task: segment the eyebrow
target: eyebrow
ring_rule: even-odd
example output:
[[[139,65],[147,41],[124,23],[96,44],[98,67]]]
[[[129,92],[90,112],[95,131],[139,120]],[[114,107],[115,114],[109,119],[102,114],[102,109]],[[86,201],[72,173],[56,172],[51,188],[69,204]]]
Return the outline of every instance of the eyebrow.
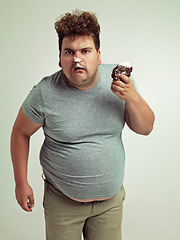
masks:
[[[73,51],[73,50],[69,48],[65,48],[65,49],[62,50],[65,51],[70,51],[68,50],[72,51]]]
[[[66,48],[62,50],[65,51],[73,51],[74,53],[74,50],[70,48]],[[85,47],[80,50],[86,50],[87,49],[91,50],[93,48],[91,47]]]

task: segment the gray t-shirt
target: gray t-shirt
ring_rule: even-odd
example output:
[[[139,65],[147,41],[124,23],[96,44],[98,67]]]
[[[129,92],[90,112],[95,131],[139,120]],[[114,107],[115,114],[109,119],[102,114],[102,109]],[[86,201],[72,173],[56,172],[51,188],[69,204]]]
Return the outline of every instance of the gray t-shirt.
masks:
[[[58,189],[68,196],[73,198],[80,199],[105,198],[110,197],[116,194],[122,186],[124,175],[124,168],[125,158],[124,149],[121,137],[122,130],[124,126],[124,114],[125,102],[118,98],[110,89],[112,80],[111,76],[112,70],[115,66],[114,64],[101,64],[98,69],[99,73],[99,78],[97,83],[92,89],[84,91],[72,87],[67,81],[62,70],[52,75],[41,80],[33,89],[27,97],[22,106],[23,111],[28,118],[37,123],[44,123],[43,127],[45,138],[40,154],[40,160],[45,177]]]

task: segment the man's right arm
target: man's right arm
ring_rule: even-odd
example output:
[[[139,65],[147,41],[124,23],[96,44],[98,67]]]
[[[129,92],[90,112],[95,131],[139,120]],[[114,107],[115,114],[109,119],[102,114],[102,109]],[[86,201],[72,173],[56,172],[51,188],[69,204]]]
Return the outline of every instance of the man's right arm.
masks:
[[[19,204],[24,210],[28,212],[32,211],[31,209],[34,205],[34,200],[33,191],[31,187],[29,186],[27,178],[28,154],[29,156],[29,143],[31,135],[32,135],[44,124],[39,124],[32,121],[23,113],[22,108],[21,108],[14,124],[11,136],[11,154],[14,172],[14,175],[16,187],[15,188],[16,198]]]

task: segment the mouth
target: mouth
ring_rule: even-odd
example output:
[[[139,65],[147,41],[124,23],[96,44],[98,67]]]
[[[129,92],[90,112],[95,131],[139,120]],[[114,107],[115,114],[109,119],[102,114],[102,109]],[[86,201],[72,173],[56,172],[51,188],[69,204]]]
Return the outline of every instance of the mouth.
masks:
[[[76,71],[85,70],[85,69],[81,67],[77,67],[73,70]]]
[[[79,72],[86,71],[86,68],[80,65],[81,64],[76,64],[76,65],[73,70],[76,72]]]

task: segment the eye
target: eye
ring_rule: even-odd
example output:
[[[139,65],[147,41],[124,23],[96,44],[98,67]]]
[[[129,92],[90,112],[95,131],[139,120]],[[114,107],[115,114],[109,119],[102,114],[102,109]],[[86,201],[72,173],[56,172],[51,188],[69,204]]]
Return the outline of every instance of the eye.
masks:
[[[91,51],[87,49],[84,49],[83,48],[82,53],[87,54]]]
[[[69,50],[65,52],[65,55],[73,55],[75,53],[71,50]]]

